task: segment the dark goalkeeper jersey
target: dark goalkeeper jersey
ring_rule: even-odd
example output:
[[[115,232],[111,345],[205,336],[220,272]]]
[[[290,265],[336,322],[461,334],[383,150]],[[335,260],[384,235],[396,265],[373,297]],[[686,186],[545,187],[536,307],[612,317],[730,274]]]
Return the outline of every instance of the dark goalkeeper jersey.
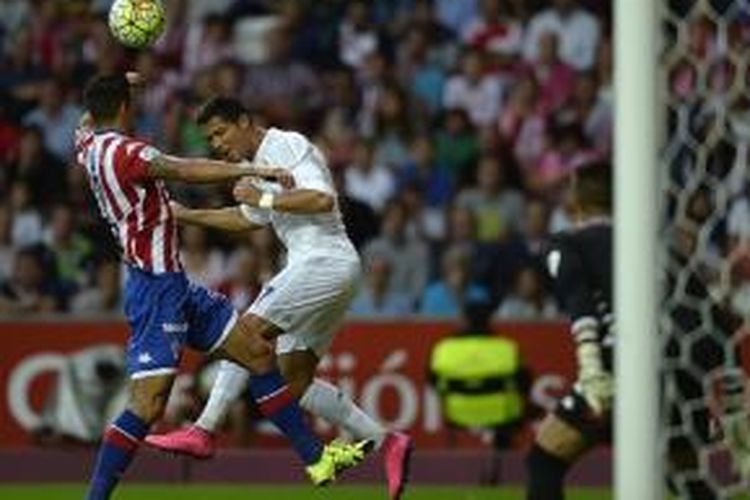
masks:
[[[610,218],[591,219],[581,226],[554,235],[545,254],[547,269],[554,285],[555,294],[562,309],[572,322],[571,330],[574,335],[586,328],[593,326],[599,330],[599,340],[608,345],[612,344],[611,329],[613,323],[612,312],[612,228]]]

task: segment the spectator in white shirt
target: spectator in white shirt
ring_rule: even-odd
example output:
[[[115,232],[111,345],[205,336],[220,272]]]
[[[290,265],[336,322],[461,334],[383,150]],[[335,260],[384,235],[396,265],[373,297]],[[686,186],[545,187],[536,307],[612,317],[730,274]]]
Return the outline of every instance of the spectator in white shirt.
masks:
[[[367,57],[377,50],[379,45],[377,32],[372,26],[369,19],[370,14],[367,1],[358,0],[351,3],[348,7],[345,19],[340,23],[339,36],[339,59],[348,66],[358,70],[362,68]]]
[[[347,168],[345,175],[345,189],[347,194],[353,198],[365,203],[378,213],[382,211],[386,203],[393,195],[396,187],[394,175],[388,167],[374,162],[374,153],[373,146],[365,141],[360,141],[356,147],[354,155],[354,163]]]
[[[730,207],[727,225],[727,230],[730,241],[731,278],[732,289],[731,294],[731,305],[735,311],[745,317],[750,315],[750,180],[743,193],[732,202]],[[722,258],[721,262],[725,264],[726,260]]]
[[[24,182],[17,182],[11,186],[9,198],[13,215],[11,233],[11,239],[14,246],[19,247],[31,246],[36,244],[42,242],[43,230],[42,220],[40,212],[36,206],[32,203],[29,187]]]
[[[537,60],[542,35],[547,32],[554,32],[560,40],[560,55],[562,60],[578,70],[589,70],[594,64],[601,33],[601,25],[596,17],[578,5],[579,0],[554,0],[552,7],[542,11],[533,17],[526,32],[523,54],[525,60],[530,63]]]
[[[733,201],[730,206],[727,226],[727,231],[730,237],[731,248],[735,248],[739,245],[746,245],[750,244],[750,181],[744,193]]]
[[[484,73],[482,55],[475,51],[469,51],[464,55],[461,66],[462,72],[450,78],[445,87],[443,99],[445,109],[453,109],[457,108],[465,110],[468,114],[472,123],[478,127],[487,127],[495,124],[500,114],[502,98],[502,90],[500,82],[496,76]]]

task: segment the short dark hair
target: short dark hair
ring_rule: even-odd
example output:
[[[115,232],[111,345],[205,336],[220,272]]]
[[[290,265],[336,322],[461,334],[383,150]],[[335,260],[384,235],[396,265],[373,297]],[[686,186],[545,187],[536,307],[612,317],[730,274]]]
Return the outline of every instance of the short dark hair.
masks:
[[[612,181],[612,168],[610,163],[605,161],[598,161],[584,165],[576,171],[574,182],[577,200],[584,210],[590,209],[603,210],[611,213],[612,207],[612,194],[613,190]]]
[[[95,122],[111,121],[115,119],[122,105],[130,105],[130,85],[124,74],[117,75],[97,76],[92,79],[88,84],[84,93],[84,105],[86,109],[90,114]]]
[[[237,123],[242,116],[250,116],[249,112],[245,106],[237,99],[224,97],[214,97],[203,104],[197,115],[197,124],[204,125],[214,118],[219,118],[224,121],[232,123]]]

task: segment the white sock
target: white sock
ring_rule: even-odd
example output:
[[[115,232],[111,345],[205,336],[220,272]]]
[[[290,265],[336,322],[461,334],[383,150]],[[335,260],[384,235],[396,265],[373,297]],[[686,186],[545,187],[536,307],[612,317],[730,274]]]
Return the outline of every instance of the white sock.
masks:
[[[239,365],[229,361],[223,360],[220,364],[218,375],[209,395],[209,399],[195,425],[212,433],[216,432],[223,422],[229,408],[234,403],[245,388],[249,377],[249,373],[246,369]]]
[[[348,395],[335,386],[323,380],[316,378],[303,395],[299,401],[300,406],[309,412],[326,420],[331,423],[340,427],[357,439],[370,439],[375,441],[376,447],[380,446],[386,435],[387,430],[357,406]]]
[[[300,406],[307,411],[340,427],[357,439],[372,439],[378,448],[387,434],[387,430],[357,406],[348,395],[335,386],[317,377],[299,400]],[[212,433],[216,432],[222,423],[230,406],[239,396],[246,386],[250,373],[241,366],[229,361],[221,361],[218,375],[210,394],[209,399],[195,425]]]

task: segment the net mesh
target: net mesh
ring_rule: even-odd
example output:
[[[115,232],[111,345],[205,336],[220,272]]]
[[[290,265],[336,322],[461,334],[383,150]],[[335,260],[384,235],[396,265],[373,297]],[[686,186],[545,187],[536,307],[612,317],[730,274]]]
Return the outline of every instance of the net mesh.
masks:
[[[723,443],[715,417],[726,409],[725,388],[743,378],[741,369],[742,321],[750,311],[750,192],[748,180],[748,140],[750,136],[750,0],[668,0],[660,3],[664,45],[662,54],[665,112],[665,144],[661,171],[665,197],[665,249],[666,281],[661,326],[665,361],[663,367],[665,434],[664,445],[669,483],[679,498],[694,499],[731,498],[748,491],[748,483],[733,471],[733,463]]]

